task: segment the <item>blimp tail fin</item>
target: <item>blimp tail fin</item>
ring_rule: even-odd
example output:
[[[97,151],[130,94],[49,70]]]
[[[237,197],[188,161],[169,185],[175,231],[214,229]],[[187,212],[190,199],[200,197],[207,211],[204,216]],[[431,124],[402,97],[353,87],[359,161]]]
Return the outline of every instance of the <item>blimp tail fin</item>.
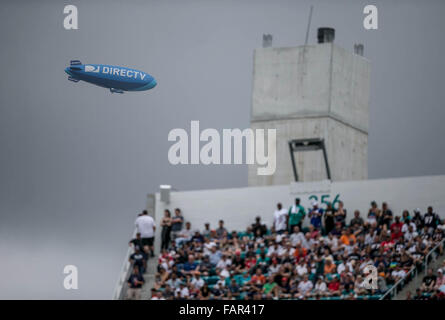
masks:
[[[71,60],[70,63],[70,69],[73,70],[81,70],[82,68],[81,69],[82,64],[80,60]]]
[[[70,66],[79,65],[81,65],[82,64],[80,60],[71,60],[70,62]]]

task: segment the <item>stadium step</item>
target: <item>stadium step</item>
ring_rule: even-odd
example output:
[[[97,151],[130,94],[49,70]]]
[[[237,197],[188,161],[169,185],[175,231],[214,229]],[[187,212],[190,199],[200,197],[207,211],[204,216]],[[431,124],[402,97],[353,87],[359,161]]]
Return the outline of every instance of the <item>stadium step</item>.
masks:
[[[157,262],[158,260],[156,255],[155,257],[151,257],[147,262],[147,270],[144,276],[145,283],[142,288],[141,295],[141,300],[149,300],[151,297],[151,289],[153,288],[155,281],[155,276],[156,272]]]

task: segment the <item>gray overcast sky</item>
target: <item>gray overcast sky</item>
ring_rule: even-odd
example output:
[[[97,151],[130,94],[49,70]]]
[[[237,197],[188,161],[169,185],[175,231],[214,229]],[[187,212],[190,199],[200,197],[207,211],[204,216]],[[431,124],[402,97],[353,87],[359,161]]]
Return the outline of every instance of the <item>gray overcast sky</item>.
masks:
[[[172,166],[167,162],[168,132],[173,128],[189,128],[191,120],[200,120],[202,128],[248,128],[250,115],[253,49],[261,46],[263,32],[274,34],[274,46],[295,46],[304,42],[309,6],[315,4],[309,43],[315,43],[317,27],[328,26],[336,28],[336,44],[351,50],[356,42],[364,43],[366,56],[372,64],[369,140],[369,178],[445,174],[443,127],[445,93],[443,76],[445,72],[443,39],[445,2],[440,0],[416,1],[298,1],[284,0],[262,1],[103,1],[3,1],[0,13],[0,62],[2,77],[0,84],[0,279],[0,298],[110,298],[123,259],[135,216],[145,205],[146,194],[157,190],[159,183],[170,183],[180,190],[247,186],[247,170],[246,166]],[[110,94],[107,90],[83,83],[70,83],[63,71],[71,59],[79,59],[83,62],[129,66],[151,73],[160,83],[154,90],[142,93]],[[80,290],[67,292],[62,288],[63,268],[67,263],[79,266]],[[63,30],[63,6],[68,3],[77,5],[79,12],[79,31]],[[371,2],[379,8],[379,31],[368,31],[363,28],[363,7]]]

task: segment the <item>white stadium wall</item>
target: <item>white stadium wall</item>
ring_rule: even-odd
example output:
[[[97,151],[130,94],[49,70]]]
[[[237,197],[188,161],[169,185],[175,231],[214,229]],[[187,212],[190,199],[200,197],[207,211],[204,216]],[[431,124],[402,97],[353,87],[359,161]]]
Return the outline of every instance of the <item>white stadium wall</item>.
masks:
[[[319,202],[332,201],[338,196],[339,200],[343,201],[348,212],[347,220],[351,219],[354,210],[360,210],[362,217],[366,216],[371,201],[376,200],[380,207],[382,201],[387,202],[394,215],[401,215],[402,210],[406,209],[411,211],[419,207],[422,213],[426,212],[427,206],[431,205],[438,214],[443,218],[445,217],[445,175],[433,176],[334,182],[327,181],[294,183],[285,185],[192,191],[172,192],[170,196],[170,203],[166,204],[160,201],[160,194],[156,193],[155,208],[155,219],[158,227],[156,233],[156,246],[159,250],[160,240],[160,222],[162,218],[164,209],[170,209],[173,215],[173,208],[180,207],[186,220],[191,222],[193,230],[202,230],[206,222],[210,223],[212,229],[217,227],[218,220],[223,219],[228,230],[245,230],[247,226],[253,223],[255,216],[259,215],[267,225],[271,226],[273,214],[277,203],[281,202],[285,208],[290,206],[296,197],[300,198],[303,206],[308,207],[314,199]],[[305,224],[309,223],[306,218]]]

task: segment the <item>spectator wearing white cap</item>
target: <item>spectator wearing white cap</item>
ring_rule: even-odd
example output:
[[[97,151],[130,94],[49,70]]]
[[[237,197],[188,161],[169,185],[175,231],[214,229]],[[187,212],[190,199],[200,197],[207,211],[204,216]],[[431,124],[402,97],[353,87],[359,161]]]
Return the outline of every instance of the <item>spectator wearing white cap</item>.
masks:
[[[323,212],[323,209],[322,209],[318,207],[318,203],[315,201],[313,201],[312,204],[313,207],[309,213],[310,222],[312,226],[316,229],[320,230],[321,228],[321,224]]]
[[[445,276],[443,270],[439,268],[437,271],[436,288],[436,289],[441,290],[439,289],[443,286],[445,286]]]

